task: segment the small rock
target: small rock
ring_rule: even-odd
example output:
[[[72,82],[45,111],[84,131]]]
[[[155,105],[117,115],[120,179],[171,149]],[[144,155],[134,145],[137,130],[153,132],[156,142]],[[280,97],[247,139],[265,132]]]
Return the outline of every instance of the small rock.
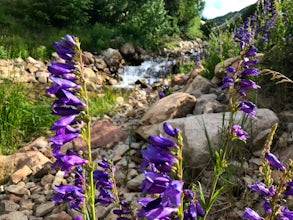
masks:
[[[20,210],[32,210],[35,204],[30,200],[29,200],[25,199],[27,200],[22,200],[20,203]]]
[[[129,149],[129,146],[125,144],[121,144],[123,145],[117,145],[119,146],[115,147],[114,152],[115,156],[120,155],[118,156],[123,156],[125,152]]]
[[[0,215],[0,220],[28,220],[28,217],[23,214],[22,212],[18,211],[14,211],[9,213],[8,214]]]
[[[41,181],[41,185],[44,186],[47,184],[50,184],[50,186],[53,182],[55,177],[51,174],[47,174],[49,175],[44,175],[46,176],[42,177]]]
[[[145,178],[144,174],[141,174],[137,176],[134,179],[130,180],[127,184],[127,188],[131,190],[138,191],[140,190],[139,187]]]
[[[36,194],[31,194],[33,195],[29,198],[32,198],[36,204],[44,203],[46,201],[46,197],[44,195]]]
[[[9,185],[6,189],[6,191],[17,195],[30,195],[30,191],[25,188],[25,184],[24,182],[20,182],[16,185]]]
[[[45,203],[38,205],[36,205],[35,210],[35,216],[40,217],[44,216],[53,210],[55,205],[53,202],[45,202]]]
[[[138,175],[138,171],[136,169],[132,169],[128,172],[127,177],[128,180],[135,178],[134,177]]]
[[[43,220],[72,220],[73,218],[65,212],[63,210],[62,212],[50,215],[44,218],[46,219]]]
[[[21,180],[22,180],[26,177],[30,175],[32,172],[32,170],[26,165],[16,171],[11,175],[11,179],[13,183],[17,183]]]
[[[59,170],[56,174],[53,182],[53,186],[57,186],[61,184],[63,181],[65,173],[64,171]]]
[[[11,200],[2,200],[0,204],[1,208],[0,209],[0,213],[5,213],[9,212],[16,211],[20,208],[20,205],[16,203]]]

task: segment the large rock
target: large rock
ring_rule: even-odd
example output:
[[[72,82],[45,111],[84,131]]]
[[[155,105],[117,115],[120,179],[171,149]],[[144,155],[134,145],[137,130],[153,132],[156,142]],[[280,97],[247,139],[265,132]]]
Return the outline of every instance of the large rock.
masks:
[[[189,80],[187,84],[186,84],[182,90],[183,92],[188,93],[196,97],[200,97],[202,94],[206,94],[209,93],[210,89],[211,88],[215,86],[207,79],[200,75],[197,75],[196,77],[191,80]]]
[[[151,107],[145,114],[141,120],[141,124],[144,125],[156,124],[164,121],[169,119],[176,118],[184,117],[187,115],[192,113],[196,102],[196,98],[188,93],[178,92],[179,93],[174,93],[159,100],[151,106]]]
[[[239,56],[236,57],[229,58],[222,62],[218,63],[215,67],[214,73],[216,78],[221,79],[226,75],[226,71],[225,73],[227,67],[232,66],[236,69],[241,61],[241,57]],[[262,53],[258,53],[256,56],[256,59],[262,59],[264,55]]]
[[[17,152],[12,155],[0,155],[0,170],[3,170],[5,175],[1,176],[0,177],[0,181],[6,180],[8,176],[12,175],[11,176],[12,180],[15,183],[19,182],[20,180],[31,174],[35,174],[41,170],[46,167],[46,165],[53,163],[45,156],[40,152],[38,150],[34,150],[30,149],[24,150],[26,148],[22,148],[22,150]]]
[[[207,130],[212,146],[217,147],[218,135],[222,127],[224,113],[213,113],[211,114],[207,114],[191,116],[183,118],[173,119],[168,120],[172,125],[174,127],[179,127],[183,131],[184,147],[184,158],[188,165],[192,167],[199,168],[205,166],[210,157],[210,155],[207,146],[208,143],[205,134],[205,129]],[[247,128],[246,130],[251,133],[249,134],[251,138],[255,137],[259,132],[270,128],[275,123],[279,121],[279,120],[275,113],[268,109],[258,109],[257,114],[258,120],[254,120],[248,119],[246,122]],[[142,126],[137,129],[137,133],[146,139],[150,135],[155,135],[163,132],[162,123],[155,124],[146,126]],[[243,113],[239,111],[235,116],[235,121],[241,121]],[[224,120],[226,125],[227,125],[230,113],[226,112]]]
[[[104,55],[104,59],[109,68],[112,73],[116,73],[121,66],[124,62],[124,61],[119,51],[120,50],[109,48],[107,50],[103,51],[102,52],[103,57]]]
[[[107,145],[107,144],[116,143],[125,140],[127,136],[127,132],[123,130],[119,127],[106,120],[99,120],[95,122],[94,122],[92,126],[91,127],[91,147],[94,148],[103,147]],[[76,138],[73,142],[75,148],[79,150],[81,149],[85,149],[86,145],[84,141],[80,138]]]

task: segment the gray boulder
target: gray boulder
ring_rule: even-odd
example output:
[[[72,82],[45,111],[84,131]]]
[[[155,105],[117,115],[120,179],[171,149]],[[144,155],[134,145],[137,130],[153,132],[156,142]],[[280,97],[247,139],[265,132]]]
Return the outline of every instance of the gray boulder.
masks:
[[[156,124],[164,121],[169,119],[176,118],[184,117],[187,115],[192,113],[196,102],[196,98],[190,94],[181,92],[177,92],[163,98],[159,100],[151,106],[151,107],[145,114],[141,120],[141,124],[143,125]]]
[[[205,166],[210,157],[208,149],[208,144],[207,139],[205,133],[205,129],[206,129],[210,140],[213,147],[217,147],[217,144],[223,121],[227,125],[229,118],[230,112],[224,113],[216,113],[197,115],[187,117],[183,118],[171,119],[167,121],[174,127],[179,127],[183,131],[184,147],[183,151],[184,155],[184,159],[188,165],[194,168],[200,168]],[[256,120],[251,119],[247,119],[245,125],[244,129],[248,132],[251,138],[255,137],[258,133],[262,131],[270,128],[275,123],[279,121],[279,120],[275,113],[268,109],[259,109],[256,114],[258,119]],[[137,129],[137,133],[146,139],[147,139],[149,135],[164,134],[162,126],[163,123],[160,123],[152,125],[142,126]],[[240,123],[243,113],[239,111],[235,115],[235,124]],[[233,142],[236,144],[238,142]]]

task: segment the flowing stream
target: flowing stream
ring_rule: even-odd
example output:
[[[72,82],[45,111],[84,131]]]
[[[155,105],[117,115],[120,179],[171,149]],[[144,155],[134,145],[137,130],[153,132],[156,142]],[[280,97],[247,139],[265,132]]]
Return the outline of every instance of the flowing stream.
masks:
[[[171,61],[166,58],[157,58],[155,59],[147,60],[141,63],[141,65],[135,66],[130,66],[126,65],[119,69],[119,75],[122,79],[120,83],[114,86],[114,87],[119,88],[133,88],[136,81],[138,80],[145,81],[150,84],[154,83],[155,82],[161,77],[168,73],[170,68],[177,62],[175,60]]]

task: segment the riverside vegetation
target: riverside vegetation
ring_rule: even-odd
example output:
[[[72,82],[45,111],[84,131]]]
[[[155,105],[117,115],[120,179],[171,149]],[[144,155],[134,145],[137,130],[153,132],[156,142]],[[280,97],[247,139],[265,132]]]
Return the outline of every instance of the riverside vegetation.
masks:
[[[141,210],[137,213],[133,213],[126,202],[120,199],[118,195],[114,177],[115,167],[109,159],[105,158],[97,164],[93,164],[91,156],[90,133],[90,104],[86,88],[86,81],[83,75],[83,64],[80,58],[81,52],[80,43],[77,37],[67,35],[55,44],[56,52],[66,63],[53,62],[48,68],[51,74],[50,78],[54,84],[46,91],[50,94],[54,94],[57,98],[52,105],[53,114],[62,116],[53,123],[52,130],[56,131],[55,136],[51,137],[53,155],[57,159],[53,165],[68,173],[75,167],[75,185],[63,185],[55,186],[56,193],[53,199],[56,203],[62,200],[69,202],[71,207],[79,209],[83,215],[75,216],[75,219],[96,219],[95,203],[105,204],[114,203],[116,207],[113,212],[117,215],[117,219],[134,219],[138,218],[155,219],[207,219],[211,208],[224,187],[219,184],[219,178],[226,172],[228,155],[233,151],[231,143],[237,140],[245,142],[248,138],[248,133],[243,129],[242,124],[235,124],[234,114],[238,109],[245,113],[244,121],[249,117],[257,120],[255,115],[257,106],[247,98],[253,97],[249,90],[260,89],[260,85],[254,82],[252,78],[261,76],[262,71],[255,67],[258,61],[254,58],[257,54],[257,46],[262,45],[265,50],[274,42],[273,31],[275,27],[282,28],[284,35],[287,30],[277,19],[270,23],[265,24],[270,31],[268,35],[263,35],[261,42],[257,42],[257,34],[254,17],[249,17],[244,24],[235,30],[234,35],[235,42],[239,43],[240,61],[236,67],[230,65],[226,70],[227,75],[223,77],[223,89],[228,89],[228,95],[230,116],[228,126],[223,128],[222,144],[216,148],[210,146],[214,169],[214,175],[210,193],[207,197],[203,194],[200,183],[184,184],[183,174],[184,170],[182,152],[184,148],[180,129],[174,128],[168,123],[164,123],[164,130],[168,137],[162,135],[149,137],[149,146],[142,151],[144,160],[140,168],[146,177],[141,186],[143,193],[151,194],[151,197],[140,198]],[[248,188],[260,194],[262,198],[264,212],[259,214],[251,208],[246,208],[241,218],[246,219],[293,219],[293,213],[286,205],[285,197],[292,196],[292,187],[293,167],[292,160],[286,168],[269,150],[278,125],[274,125],[267,139],[263,152],[263,163],[261,171],[264,181],[248,185]],[[87,142],[87,151],[81,152],[76,152],[69,150],[65,153],[60,151],[64,143],[68,142],[80,136]],[[265,1],[262,10],[269,10],[265,16],[275,16],[273,9],[280,14],[280,5],[276,2]],[[281,171],[281,181],[277,185],[271,178],[271,169],[277,169]],[[281,82],[293,83],[289,78],[277,72],[267,71]],[[213,51],[221,52],[219,58],[222,59],[222,41],[217,43],[220,49]]]

